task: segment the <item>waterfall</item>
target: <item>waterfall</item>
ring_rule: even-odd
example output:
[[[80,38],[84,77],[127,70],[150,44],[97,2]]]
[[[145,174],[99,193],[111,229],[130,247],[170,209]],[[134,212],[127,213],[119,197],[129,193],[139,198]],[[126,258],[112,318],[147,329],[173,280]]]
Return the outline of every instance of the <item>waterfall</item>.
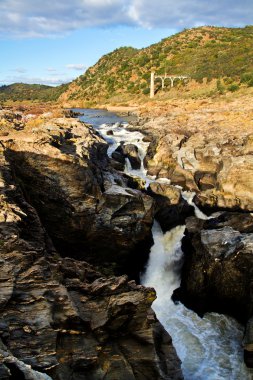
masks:
[[[155,287],[157,295],[157,299],[153,303],[159,307],[165,302],[171,303],[171,297],[173,290],[179,286],[180,282],[180,272],[182,260],[181,240],[182,240],[184,234],[185,226],[178,226],[163,234],[159,223],[155,220],[152,230],[154,240],[154,244],[151,250],[148,265],[145,272],[141,277],[142,285]],[[172,275],[167,276],[168,271]]]
[[[213,313],[208,313],[201,319],[196,313],[188,309],[182,303],[174,304],[171,298],[173,291],[180,286],[180,270],[182,262],[181,240],[183,236],[185,227],[183,226],[178,226],[163,234],[159,224],[155,222],[152,230],[153,234],[154,244],[151,249],[150,256],[145,272],[141,275],[141,281],[143,285],[156,288],[157,297],[152,306],[159,320],[172,337],[174,346],[182,362],[182,368],[185,380],[252,380],[250,372],[246,367],[243,361],[243,354],[241,344],[243,336],[243,328],[237,321],[230,317],[221,314]]]

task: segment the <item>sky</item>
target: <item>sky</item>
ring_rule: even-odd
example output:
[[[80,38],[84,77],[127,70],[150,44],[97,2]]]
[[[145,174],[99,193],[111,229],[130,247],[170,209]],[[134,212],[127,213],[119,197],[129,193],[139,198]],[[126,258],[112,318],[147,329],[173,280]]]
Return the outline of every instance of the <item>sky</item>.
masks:
[[[253,0],[124,0],[0,0],[0,85],[17,82],[56,85],[67,82],[84,73],[86,69],[94,64],[103,55],[121,46],[145,47],[184,29],[205,25],[240,27],[253,24]]]

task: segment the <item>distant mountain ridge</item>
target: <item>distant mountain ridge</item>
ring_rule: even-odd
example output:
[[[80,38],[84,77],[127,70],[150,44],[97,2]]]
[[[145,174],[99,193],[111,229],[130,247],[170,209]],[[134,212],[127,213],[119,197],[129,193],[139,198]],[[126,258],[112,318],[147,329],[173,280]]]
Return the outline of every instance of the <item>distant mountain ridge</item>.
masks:
[[[70,84],[67,91],[60,98],[64,100],[74,101],[83,100],[88,101],[109,99],[116,94],[123,94],[136,95],[149,93],[149,83],[151,69],[157,73],[180,74],[187,75],[199,82],[205,78],[209,81],[215,78],[226,78],[229,85],[233,80],[242,81],[253,80],[253,26],[248,26],[244,28],[202,27],[182,31],[146,48],[140,49],[135,49],[131,47],[122,47],[100,58],[98,62]]]
[[[50,101],[57,101],[60,95],[67,90],[68,85],[66,84],[59,86],[54,87],[45,85],[35,84],[13,83],[15,84],[0,86],[0,102],[5,102],[10,100],[15,101],[41,101],[45,102]]]

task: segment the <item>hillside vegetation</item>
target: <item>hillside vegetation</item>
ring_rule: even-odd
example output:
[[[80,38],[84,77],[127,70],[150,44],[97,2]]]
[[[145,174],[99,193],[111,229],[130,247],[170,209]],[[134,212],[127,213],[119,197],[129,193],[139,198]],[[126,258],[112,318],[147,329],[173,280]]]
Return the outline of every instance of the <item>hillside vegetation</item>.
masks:
[[[207,83],[217,79],[217,92],[236,91],[241,85],[253,86],[253,26],[241,28],[201,27],[184,31],[163,40],[146,48],[140,50],[129,47],[122,47],[102,57],[94,66],[90,68],[81,76],[71,83],[67,91],[60,99],[74,101],[82,100],[87,101],[99,101],[109,99],[117,95],[127,94],[132,97],[149,94],[150,70],[160,73],[188,75],[193,80],[200,83]],[[184,86],[178,82],[176,86]],[[159,89],[159,83],[157,83],[157,89]]]
[[[15,84],[0,86],[0,102],[5,102],[10,100],[13,101],[35,101],[44,102],[57,101],[60,95],[67,90],[68,85],[63,85],[55,87],[43,85],[33,84],[15,83]]]

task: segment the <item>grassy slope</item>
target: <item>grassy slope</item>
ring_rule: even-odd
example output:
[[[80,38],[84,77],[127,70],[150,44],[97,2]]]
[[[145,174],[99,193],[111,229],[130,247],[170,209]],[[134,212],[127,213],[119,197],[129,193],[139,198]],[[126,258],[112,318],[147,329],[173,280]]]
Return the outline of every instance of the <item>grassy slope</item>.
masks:
[[[17,83],[6,86],[0,86],[0,102],[5,102],[10,100],[13,101],[37,101],[44,102],[53,101],[57,101],[59,97],[63,92],[67,90],[68,85],[63,85],[55,87],[48,86],[35,84],[30,84]]]
[[[165,39],[160,42],[140,50],[127,47],[117,49],[111,53],[102,57],[95,65],[87,70],[85,74],[76,79],[70,86],[62,98],[66,100],[75,101],[81,100],[90,101],[105,101],[113,97],[125,95],[129,98],[143,94],[148,94],[149,88],[150,71],[153,70],[157,73],[185,74],[201,83],[205,77],[209,81],[215,78],[225,78],[225,85],[229,86],[233,82],[245,81],[253,85],[253,25],[243,28],[201,27],[187,30]]]

